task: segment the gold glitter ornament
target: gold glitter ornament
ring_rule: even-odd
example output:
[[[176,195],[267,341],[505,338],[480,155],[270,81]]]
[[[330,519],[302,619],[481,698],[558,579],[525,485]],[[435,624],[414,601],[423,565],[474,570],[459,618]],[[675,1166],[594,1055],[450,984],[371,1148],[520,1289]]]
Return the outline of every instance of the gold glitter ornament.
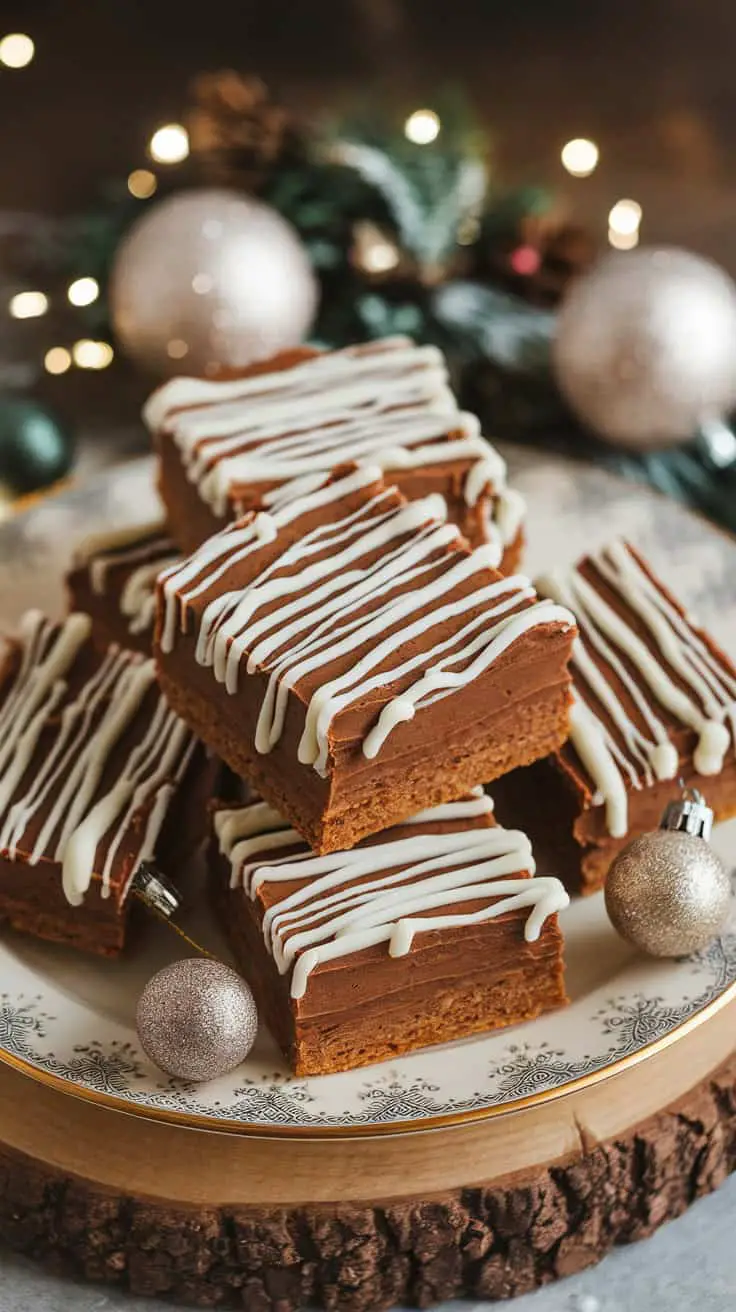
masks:
[[[622,937],[647,954],[659,957],[685,957],[707,946],[723,928],[730,907],[731,885],[728,872],[708,843],[713,814],[698,793],[687,790],[682,801],[671,803],[666,810],[659,830],[636,838],[616,857],[608,873],[605,889],[606,909],[614,927]]]

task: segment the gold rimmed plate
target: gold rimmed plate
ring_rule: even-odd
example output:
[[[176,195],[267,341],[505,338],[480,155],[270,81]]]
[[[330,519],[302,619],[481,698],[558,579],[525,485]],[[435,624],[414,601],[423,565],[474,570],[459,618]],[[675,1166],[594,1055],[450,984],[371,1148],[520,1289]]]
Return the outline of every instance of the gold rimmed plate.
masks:
[[[404,1133],[493,1116],[559,1096],[642,1060],[703,1022],[736,993],[736,923],[705,952],[682,962],[655,962],[640,957],[614,936],[600,896],[576,901],[564,915],[570,1007],[521,1026],[413,1054],[388,1063],[333,1076],[293,1080],[265,1030],[247,1061],[229,1076],[201,1087],[167,1079],[150,1064],[139,1047],[134,1026],[135,1003],[145,982],[156,969],[187,950],[168,928],[151,919],[123,960],[111,964],[5,932],[0,936],[0,1058],[36,1079],[106,1106],[200,1128],[269,1136],[355,1136]],[[604,473],[527,453],[514,479],[529,500],[530,530],[529,569],[555,558],[565,562],[618,532],[636,543],[728,649],[736,651],[736,544],[694,516],[644,488],[632,488]],[[28,604],[58,612],[63,604],[60,572],[77,539],[104,526],[149,520],[156,511],[150,463],[141,460],[43,503],[0,526],[0,621],[9,628]],[[184,925],[198,940],[227,955],[196,891],[202,872],[189,871],[189,907]],[[716,830],[716,846],[729,865],[736,865],[736,821]]]

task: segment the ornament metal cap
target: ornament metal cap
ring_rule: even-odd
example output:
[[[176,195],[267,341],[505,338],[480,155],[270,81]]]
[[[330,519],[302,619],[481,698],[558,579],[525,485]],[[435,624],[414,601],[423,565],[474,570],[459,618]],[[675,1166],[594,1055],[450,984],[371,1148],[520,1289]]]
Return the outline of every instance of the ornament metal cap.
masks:
[[[682,798],[668,804],[660,821],[660,829],[681,832],[709,841],[711,835],[713,822],[713,810],[706,804],[702,794],[696,789],[682,787]]]
[[[180,909],[182,899],[172,882],[153,866],[146,862],[142,862],[135,874],[132,883],[132,891],[150,907],[168,920]]]

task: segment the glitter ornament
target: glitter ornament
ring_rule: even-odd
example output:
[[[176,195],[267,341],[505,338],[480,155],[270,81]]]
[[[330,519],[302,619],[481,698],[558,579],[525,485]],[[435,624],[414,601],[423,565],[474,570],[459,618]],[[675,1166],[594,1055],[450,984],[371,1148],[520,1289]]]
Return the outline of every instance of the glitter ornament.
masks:
[[[218,189],[204,189],[175,195],[157,205],[135,224],[117,252],[112,272],[110,294],[113,323],[120,346],[143,367],[158,374],[183,373],[201,375],[222,368],[239,368],[301,342],[312,326],[318,299],[316,279],[308,256],[294,228],[265,203]]]
[[[610,253],[574,283],[560,312],[553,349],[554,367],[561,392],[579,419],[603,438],[623,447],[645,450],[690,440],[699,428],[715,425],[736,403],[736,285],[715,263],[678,248],[643,248],[627,253]]]
[[[160,1069],[177,1078],[198,1082],[215,1079],[233,1070],[245,1059],[255,1040],[258,1021],[255,1003],[250,989],[239,975],[221,962],[203,957],[177,961],[159,971],[147,984],[138,1003],[136,1022],[139,1039],[147,1055]]]
[[[688,790],[681,801],[672,803],[667,807],[659,830],[636,838],[616,857],[608,873],[605,889],[606,909],[614,927],[622,937],[647,954],[660,957],[687,956],[705,947],[722,930],[729,911],[731,895],[730,878],[723,864],[708,844],[713,815],[698,792]]]

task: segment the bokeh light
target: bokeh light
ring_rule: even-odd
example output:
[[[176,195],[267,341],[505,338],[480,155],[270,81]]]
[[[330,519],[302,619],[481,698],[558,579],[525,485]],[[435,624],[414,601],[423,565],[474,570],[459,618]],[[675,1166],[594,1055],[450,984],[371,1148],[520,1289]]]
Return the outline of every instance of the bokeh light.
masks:
[[[441,131],[441,122],[439,116],[433,111],[429,109],[418,109],[407,118],[404,128],[405,135],[410,142],[419,145],[427,145],[435,141]]]
[[[14,33],[5,36],[0,42],[0,63],[11,69],[19,69],[27,66],[33,59],[35,52],[35,46],[33,41],[27,34]]]
[[[77,279],[68,286],[67,296],[70,303],[78,308],[91,304],[98,298],[100,289],[96,278],[86,276]]]
[[[642,209],[639,203],[631,199],[621,199],[614,204],[609,213],[608,222],[610,231],[623,236],[629,236],[638,233],[642,217]]]
[[[153,134],[149,146],[149,153],[156,162],[166,164],[173,164],[181,162],[189,155],[189,138],[185,127],[180,124],[169,124],[161,127]]]
[[[639,234],[638,230],[631,232],[620,232],[610,227],[608,228],[608,239],[609,243],[615,250],[626,251],[634,249],[639,244]]]
[[[597,166],[599,159],[599,149],[595,142],[586,138],[576,138],[568,141],[561,150],[561,161],[564,167],[572,176],[582,178],[590,176]]]
[[[131,195],[137,199],[147,199],[155,193],[158,184],[155,172],[142,168],[132,171],[127,180],[128,189]]]
[[[56,375],[60,375],[68,371],[72,364],[72,357],[70,352],[64,347],[53,347],[46,352],[44,359],[44,367],[49,374]]]
[[[94,370],[100,370],[109,366],[112,361],[114,353],[111,345],[107,342],[88,339],[81,339],[75,343],[72,349],[74,363],[80,368]]]
[[[48,309],[48,297],[41,291],[24,291],[13,296],[9,303],[9,311],[12,317],[19,319],[39,317],[45,314]]]

